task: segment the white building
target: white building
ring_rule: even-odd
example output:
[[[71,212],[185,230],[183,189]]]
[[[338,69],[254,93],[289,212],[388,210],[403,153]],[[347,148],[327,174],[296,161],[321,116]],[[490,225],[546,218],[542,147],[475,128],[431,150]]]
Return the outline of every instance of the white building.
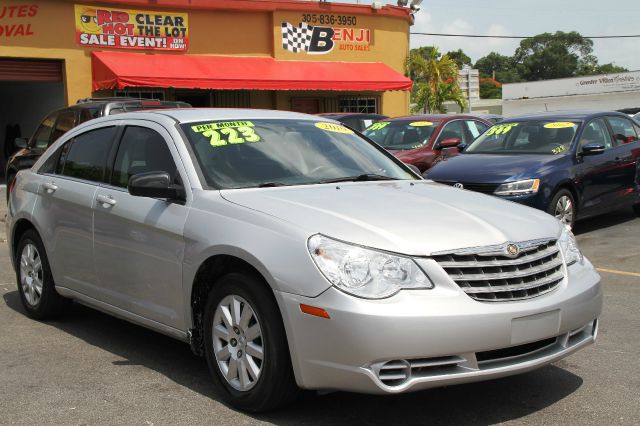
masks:
[[[502,93],[503,105],[503,112],[505,116],[545,111],[584,109],[599,110],[615,110],[640,108],[640,70],[622,73],[579,77],[508,84],[504,84]]]

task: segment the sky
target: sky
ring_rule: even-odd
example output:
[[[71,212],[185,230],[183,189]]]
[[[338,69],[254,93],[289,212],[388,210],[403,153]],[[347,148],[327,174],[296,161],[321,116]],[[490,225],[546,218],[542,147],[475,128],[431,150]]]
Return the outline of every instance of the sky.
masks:
[[[577,31],[584,36],[640,34],[640,0],[537,0],[533,1],[515,0],[424,0],[421,5],[421,9],[416,15],[415,25],[411,27],[411,32],[530,36],[545,32],[566,31]],[[411,35],[411,48],[427,45],[439,46],[441,53],[461,49],[471,58],[473,63],[492,51],[511,57],[521,40],[507,39],[478,39]],[[640,37],[636,38],[594,40],[593,52],[602,64],[611,62],[631,70],[640,70]],[[371,0],[358,0],[363,4],[370,4]],[[396,4],[388,0],[383,3]]]

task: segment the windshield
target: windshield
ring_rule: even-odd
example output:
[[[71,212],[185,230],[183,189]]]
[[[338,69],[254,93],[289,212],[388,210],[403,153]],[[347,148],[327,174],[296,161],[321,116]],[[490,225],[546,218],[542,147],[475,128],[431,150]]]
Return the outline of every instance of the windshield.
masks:
[[[181,125],[191,145],[208,185],[225,189],[267,186],[299,185],[348,180],[416,179],[416,178],[368,142],[346,127],[339,124],[323,122],[291,120],[263,120],[217,121],[212,120]]]
[[[491,154],[541,154],[558,155],[569,151],[579,123],[563,121],[532,121],[503,123],[495,125],[489,129],[464,150],[464,153]]]
[[[382,121],[372,124],[362,133],[385,148],[391,150],[407,150],[419,148],[427,143],[440,122],[432,121],[419,121]]]

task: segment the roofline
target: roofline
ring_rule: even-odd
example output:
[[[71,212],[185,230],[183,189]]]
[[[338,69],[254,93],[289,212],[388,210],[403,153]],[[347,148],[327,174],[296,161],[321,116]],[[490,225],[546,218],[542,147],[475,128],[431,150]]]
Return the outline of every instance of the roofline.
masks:
[[[241,12],[259,12],[292,11],[327,13],[351,13],[364,15],[383,16],[398,18],[411,21],[410,8],[390,5],[385,5],[380,9],[373,9],[370,4],[354,4],[323,2],[315,2],[296,0],[236,0],[232,1],[226,0],[164,0],[160,2],[156,0],[110,0],[109,3],[113,5],[155,9],[200,10],[219,10]],[[103,0],[84,0],[84,4],[103,4]]]

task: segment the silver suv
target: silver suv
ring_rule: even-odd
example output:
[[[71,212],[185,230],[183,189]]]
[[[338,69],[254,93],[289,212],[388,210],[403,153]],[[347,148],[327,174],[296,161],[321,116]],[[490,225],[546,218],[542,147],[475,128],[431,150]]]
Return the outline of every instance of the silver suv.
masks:
[[[131,113],[97,119],[79,126],[60,138],[31,169],[19,172],[11,193],[7,225],[21,300],[28,315],[39,320],[63,312],[71,299],[189,343],[195,353],[205,356],[220,395],[239,408],[255,412],[271,409],[291,401],[300,389],[341,390],[369,393],[396,393],[499,377],[527,371],[555,361],[595,341],[602,301],[600,277],[578,249],[571,232],[546,213],[481,194],[454,189],[421,179],[383,150],[338,123],[320,117],[275,111],[186,109]]]

